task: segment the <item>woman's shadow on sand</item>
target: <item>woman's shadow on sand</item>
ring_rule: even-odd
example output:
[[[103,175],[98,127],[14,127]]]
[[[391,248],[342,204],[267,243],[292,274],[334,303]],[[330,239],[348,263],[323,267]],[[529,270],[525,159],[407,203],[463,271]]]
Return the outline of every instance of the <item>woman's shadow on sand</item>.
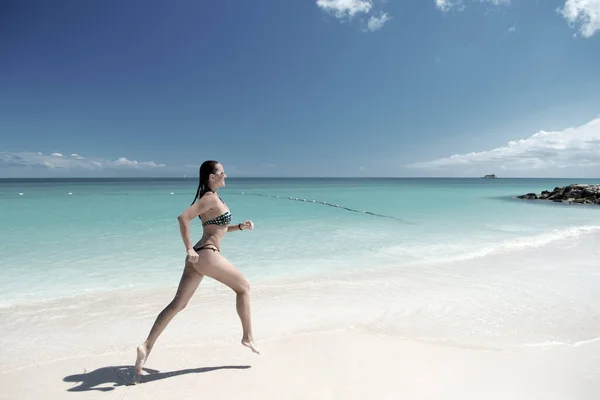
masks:
[[[139,375],[133,366],[113,366],[100,368],[90,372],[67,376],[62,380],[66,382],[80,382],[80,384],[67,390],[71,392],[77,392],[94,390],[103,391],[112,391],[115,387],[132,385],[154,381],[185,374],[198,373],[203,373],[223,369],[247,369],[251,367],[247,365],[234,366],[236,365],[230,365],[228,366],[206,367],[165,372],[146,368],[143,369],[147,374],[143,375]],[[99,387],[101,385],[113,383],[112,387],[105,386]]]

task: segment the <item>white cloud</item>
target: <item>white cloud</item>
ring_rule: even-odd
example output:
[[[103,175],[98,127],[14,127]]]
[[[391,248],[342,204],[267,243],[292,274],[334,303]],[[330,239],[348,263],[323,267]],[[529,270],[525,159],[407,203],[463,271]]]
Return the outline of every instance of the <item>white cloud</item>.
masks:
[[[581,126],[568,128],[562,131],[541,131],[525,139],[511,141],[505,146],[485,151],[462,154],[456,154],[449,157],[429,161],[413,163],[407,166],[412,168],[442,170],[479,166],[485,166],[494,167],[506,170],[533,170],[595,167],[600,166],[600,117]]]
[[[390,18],[388,14],[383,12],[378,12],[378,16],[374,15],[375,9],[374,4],[374,0],[317,0],[316,3],[318,7],[331,14],[342,21],[350,20],[359,15],[362,15],[368,18],[365,30],[374,31],[381,29]]]
[[[565,0],[564,5],[557,10],[567,22],[572,27],[576,28],[578,32],[582,37],[589,38],[600,31],[600,0]],[[435,6],[444,13],[452,10],[462,11],[465,7],[465,0],[435,0]],[[474,2],[491,4],[495,6],[506,5],[510,5],[512,0],[471,0]],[[509,29],[509,33],[515,31]]]
[[[0,152],[0,166],[7,167],[43,167],[53,169],[70,169],[74,170],[79,169],[93,170],[109,168],[143,168],[148,169],[164,167],[166,164],[159,164],[153,161],[140,162],[122,157],[114,161],[97,158],[85,158],[81,156],[72,154],[72,157],[66,157],[59,153],[53,153],[48,155],[38,152]]]
[[[116,166],[139,167],[148,167],[152,168],[163,167],[166,165],[162,164],[158,164],[153,161],[144,162],[140,162],[133,160],[129,160],[125,157],[121,157],[114,162],[108,161],[106,163],[107,165]]]
[[[435,4],[437,8],[444,12],[446,12],[455,9],[459,11],[465,9],[464,0],[435,0]],[[509,5],[511,2],[511,0],[472,0],[481,3],[489,3],[496,6],[505,5]]]
[[[437,8],[444,12],[451,10],[449,9],[462,8],[463,6],[463,1],[461,0],[435,0],[435,4]]]
[[[373,6],[372,0],[317,0],[317,6],[318,6],[326,11],[331,13],[340,19],[351,18],[359,13],[369,13]]]
[[[596,32],[600,31],[600,0],[566,0],[564,6],[558,10],[566,20],[570,26],[579,26],[578,30],[579,34],[586,38],[593,36]]]
[[[510,26],[507,30],[507,34],[508,34],[512,33],[516,31],[516,26],[512,25],[514,26]]]
[[[367,29],[370,31],[375,31],[381,29],[384,25],[390,18],[387,13],[382,13],[378,16],[380,17],[372,16],[369,18],[367,25]]]

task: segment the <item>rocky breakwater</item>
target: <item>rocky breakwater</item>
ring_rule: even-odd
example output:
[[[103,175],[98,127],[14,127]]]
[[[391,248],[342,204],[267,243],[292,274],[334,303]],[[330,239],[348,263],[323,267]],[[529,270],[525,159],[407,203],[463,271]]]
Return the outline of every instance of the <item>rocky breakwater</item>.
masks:
[[[518,199],[534,200],[545,200],[559,202],[585,204],[593,204],[600,205],[600,185],[576,184],[572,184],[564,187],[555,187],[553,191],[542,191],[539,195],[535,193],[529,193],[524,195],[516,196]]]

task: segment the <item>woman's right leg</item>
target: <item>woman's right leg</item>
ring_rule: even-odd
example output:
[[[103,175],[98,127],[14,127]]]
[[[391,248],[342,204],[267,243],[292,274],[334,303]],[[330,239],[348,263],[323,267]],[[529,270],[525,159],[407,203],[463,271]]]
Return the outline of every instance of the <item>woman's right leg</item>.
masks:
[[[144,364],[157,339],[169,323],[175,316],[179,312],[184,309],[200,283],[203,277],[188,261],[186,261],[183,274],[179,283],[178,289],[174,298],[160,313],[156,319],[145,342],[138,346],[137,351],[136,370],[141,373]]]
[[[248,347],[255,353],[260,354],[258,348],[255,346],[252,332],[251,315],[249,288],[249,283],[240,271],[223,256],[218,253],[213,253],[205,262],[193,264],[195,269],[200,273],[218,281],[230,287],[236,294],[236,309],[242,324],[243,331],[242,344]]]

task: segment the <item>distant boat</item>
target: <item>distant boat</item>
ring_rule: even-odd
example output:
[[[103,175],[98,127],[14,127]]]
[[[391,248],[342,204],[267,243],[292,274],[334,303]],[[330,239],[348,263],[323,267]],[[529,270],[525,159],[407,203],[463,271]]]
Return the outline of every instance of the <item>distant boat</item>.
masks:
[[[494,174],[488,174],[490,175],[486,175],[482,178],[487,179],[496,179],[496,175]]]

